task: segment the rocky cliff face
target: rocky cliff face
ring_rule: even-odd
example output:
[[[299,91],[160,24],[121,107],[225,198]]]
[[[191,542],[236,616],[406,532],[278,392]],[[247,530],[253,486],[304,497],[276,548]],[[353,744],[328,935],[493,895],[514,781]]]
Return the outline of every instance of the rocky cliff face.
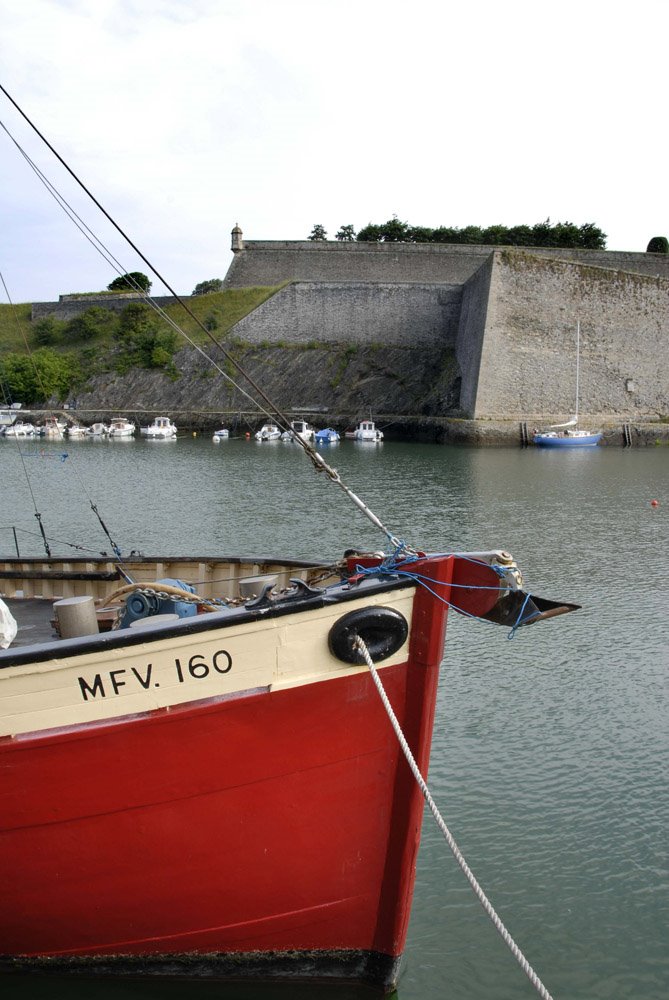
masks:
[[[422,416],[457,414],[459,395],[459,378],[452,351],[434,346],[428,348],[340,345],[259,346],[229,349],[231,354],[281,410],[289,413],[296,409],[333,414],[346,423],[373,413]],[[84,391],[76,393],[76,410],[87,415],[127,411],[171,414],[183,429],[208,429],[243,411],[252,421],[254,413],[261,420],[260,406],[248,399],[230,380],[253,396],[253,390],[227,358],[213,356],[219,370],[190,347],[174,356],[179,377],[173,379],[161,371],[135,369],[122,376],[111,372],[94,377]]]

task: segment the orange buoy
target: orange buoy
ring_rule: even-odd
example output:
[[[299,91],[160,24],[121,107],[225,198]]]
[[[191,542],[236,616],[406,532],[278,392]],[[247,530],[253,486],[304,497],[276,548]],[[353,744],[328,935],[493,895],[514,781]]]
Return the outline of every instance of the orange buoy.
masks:
[[[250,439],[250,432],[247,431],[245,434],[245,437],[247,440]]]

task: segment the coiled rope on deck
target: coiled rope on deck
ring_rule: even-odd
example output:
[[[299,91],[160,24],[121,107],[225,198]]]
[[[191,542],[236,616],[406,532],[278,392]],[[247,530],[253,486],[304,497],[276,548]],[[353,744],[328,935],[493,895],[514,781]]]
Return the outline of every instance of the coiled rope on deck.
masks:
[[[364,658],[407,762],[429,808],[450,849],[478,899],[500,935],[539,995],[544,1000],[554,1000],[527,960],[500,918],[466,862],[454,838],[440,813],[424,779],[421,774],[386,693],[366,644],[361,637],[357,635],[354,644]]]

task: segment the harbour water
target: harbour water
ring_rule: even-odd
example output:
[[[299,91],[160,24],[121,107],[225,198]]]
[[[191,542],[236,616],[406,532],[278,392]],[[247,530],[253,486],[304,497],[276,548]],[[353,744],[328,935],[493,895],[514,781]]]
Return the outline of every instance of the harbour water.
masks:
[[[669,993],[669,788],[669,545],[669,448],[577,450],[557,453],[535,449],[475,449],[386,442],[380,447],[343,442],[327,452],[342,477],[395,533],[417,547],[435,550],[508,549],[524,570],[526,589],[546,597],[580,603],[582,611],[516,632],[451,616],[440,687],[429,782],[433,796],[464,855],[510,932],[556,1000],[665,1000]],[[348,546],[383,548],[384,538],[323,475],[317,475],[296,445],[235,440],[220,443],[186,437],[175,442],[0,442],[2,517],[0,553],[14,553],[13,525],[22,554],[42,554],[36,510],[57,555],[71,542],[95,553],[111,549],[89,505],[94,502],[117,545],[149,554],[268,554],[332,560]],[[480,907],[428,812],[425,822],[400,1000],[520,1000],[537,995]],[[0,978],[6,997],[27,997],[266,1000],[290,997],[341,1000],[369,995],[364,991],[328,986],[241,987],[209,982],[91,982]]]

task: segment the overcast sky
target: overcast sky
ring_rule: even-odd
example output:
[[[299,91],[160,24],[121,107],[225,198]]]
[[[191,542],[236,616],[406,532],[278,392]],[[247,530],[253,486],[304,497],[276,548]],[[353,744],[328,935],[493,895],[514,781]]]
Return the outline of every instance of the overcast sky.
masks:
[[[426,0],[25,0],[0,0],[0,82],[179,293],[188,294],[199,280],[225,276],[230,260],[230,231],[237,221],[249,240],[305,239],[317,222],[333,237],[342,224],[360,227],[395,216],[416,226],[531,225],[542,220],[597,224],[606,234],[608,250],[644,251],[651,236],[669,234],[667,187],[667,58],[669,4],[664,0],[560,0],[479,0],[475,3]],[[2,172],[0,268],[12,302],[51,300],[64,292],[104,289],[116,275],[64,217],[3,130],[0,134]],[[149,271],[100,219],[1,93],[0,121],[129,270]]]

